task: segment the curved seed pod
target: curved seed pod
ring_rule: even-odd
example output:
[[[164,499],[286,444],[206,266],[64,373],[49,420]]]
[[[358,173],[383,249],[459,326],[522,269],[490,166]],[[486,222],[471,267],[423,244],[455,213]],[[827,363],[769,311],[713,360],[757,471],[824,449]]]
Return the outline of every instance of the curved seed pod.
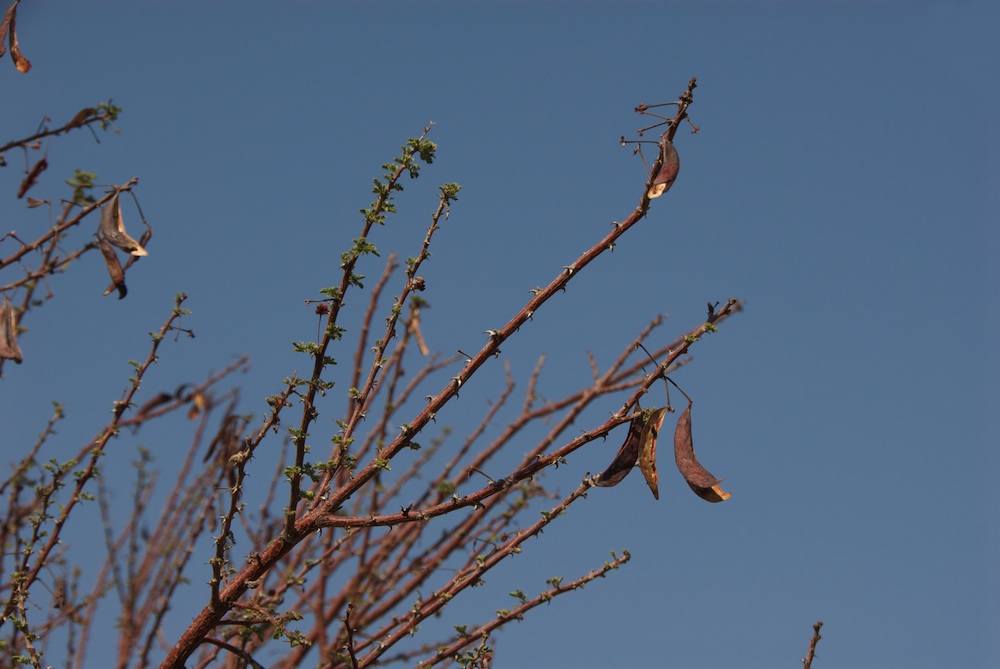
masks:
[[[640,437],[646,422],[643,416],[644,412],[638,411],[631,421],[628,434],[610,466],[594,480],[594,485],[601,487],[611,487],[617,485],[625,478],[635,465],[639,454]]]
[[[730,498],[732,494],[722,490],[718,485],[723,480],[716,478],[705,469],[698,461],[694,453],[690,414],[692,403],[690,403],[679,419],[676,427],[674,440],[675,460],[678,468],[693,491],[700,497],[710,502],[721,502]]]
[[[144,256],[149,255],[145,249],[125,232],[119,197],[121,192],[117,190],[109,201],[103,208],[100,223],[100,232],[107,241],[119,249],[136,256]]]
[[[27,73],[31,68],[31,63],[24,57],[19,48],[16,32],[16,10],[20,0],[16,0],[8,9],[0,26],[0,43],[8,36],[8,29],[9,33],[10,54],[17,70],[23,73]],[[5,53],[6,49],[0,45],[0,57]]]
[[[669,190],[678,175],[679,169],[679,157],[677,152],[671,141],[665,139],[662,149],[663,159],[663,163],[660,170],[647,193],[647,197],[652,199],[660,196]]]
[[[662,408],[653,411],[642,432],[639,442],[639,465],[655,499],[659,499],[658,490],[658,473],[656,467],[656,445],[658,434],[668,408]]]
[[[108,295],[112,290],[117,289],[119,294],[119,299],[125,298],[127,292],[127,288],[125,284],[125,274],[115,251],[107,242],[102,240],[99,245],[101,251],[104,258],[113,284],[105,290],[104,295]]]
[[[21,364],[23,356],[16,339],[17,324],[15,320],[14,307],[8,298],[4,296],[0,305],[0,359],[12,359],[16,364]]]
[[[35,185],[40,174],[47,169],[48,165],[46,158],[43,157],[33,166],[26,177],[22,182],[17,194],[17,198],[19,199],[23,198],[27,191]]]

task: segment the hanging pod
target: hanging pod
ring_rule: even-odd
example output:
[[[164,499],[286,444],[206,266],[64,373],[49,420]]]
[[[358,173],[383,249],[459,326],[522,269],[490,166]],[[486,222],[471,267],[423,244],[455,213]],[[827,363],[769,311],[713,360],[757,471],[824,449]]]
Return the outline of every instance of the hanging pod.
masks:
[[[126,233],[120,206],[120,190],[116,189],[115,193],[102,209],[100,225],[100,232],[104,239],[114,246],[135,256],[145,256],[149,253],[137,242]]]
[[[639,457],[638,461],[640,468],[655,499],[659,499],[658,488],[658,474],[656,466],[656,445],[660,428],[668,408],[662,408],[653,411],[642,432],[639,442]]]
[[[99,244],[99,247],[105,260],[106,264],[112,283],[104,292],[105,297],[117,288],[120,300],[127,295],[127,288],[125,284],[125,274],[117,255],[116,251],[107,242],[102,240]]]
[[[610,466],[594,480],[594,485],[601,487],[613,487],[622,481],[634,467],[639,456],[640,439],[646,424],[643,411],[638,411],[631,421],[628,434]]]
[[[16,33],[16,11],[20,0],[16,0],[7,10],[0,24],[0,56],[4,55],[6,49],[2,43],[9,35],[10,54],[17,70],[22,73],[27,73],[31,68],[31,62],[21,53]]]
[[[3,296],[2,302],[0,302],[0,359],[10,359],[19,365],[22,361],[23,357],[22,352],[16,340],[16,334],[17,328],[13,305],[7,297]]]
[[[662,147],[662,166],[647,193],[647,197],[651,199],[659,197],[669,190],[678,175],[679,169],[679,157],[677,152],[671,141],[664,139]]]
[[[700,497],[710,502],[721,502],[730,498],[732,494],[722,490],[718,485],[722,480],[715,477],[704,468],[698,461],[694,453],[691,423],[691,410],[692,404],[689,400],[688,408],[682,413],[677,423],[674,440],[675,461],[679,470],[692,490]]]

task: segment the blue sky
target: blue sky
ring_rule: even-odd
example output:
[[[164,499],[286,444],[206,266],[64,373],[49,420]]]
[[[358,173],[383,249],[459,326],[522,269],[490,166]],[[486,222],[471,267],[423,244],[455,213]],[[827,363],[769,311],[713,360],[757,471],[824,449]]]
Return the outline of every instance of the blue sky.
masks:
[[[702,460],[734,495],[726,504],[704,504],[664,465],[659,503],[636,472],[612,490],[598,490],[489,579],[496,584],[446,616],[448,625],[488,619],[513,588],[537,592],[549,576],[576,577],[626,547],[633,561],[610,577],[544,607],[496,637],[499,667],[793,667],[805,653],[813,622],[826,622],[815,667],[995,667],[999,606],[996,413],[1000,359],[996,353],[1000,183],[996,38],[1000,9],[990,2],[244,3],[58,3],[22,2],[17,31],[33,71],[20,76],[5,59],[0,72],[0,131],[5,141],[32,132],[46,113],[57,122],[109,97],[125,108],[116,135],[79,133],[53,143],[39,193],[55,199],[75,167],[117,183],[139,175],[142,208],[156,229],[149,256],[130,272],[128,299],[102,298],[105,267],[92,255],[51,285],[56,297],[25,321],[23,366],[5,365],[0,388],[0,418],[8,461],[42,429],[52,399],[64,403],[68,416],[53,447],[70,454],[102,424],[153,330],[166,318],[174,292],[187,292],[196,339],[169,348],[147,391],[206,376],[245,352],[254,365],[239,381],[250,412],[304,361],[289,344],[315,336],[315,317],[303,301],[336,280],[339,256],[356,233],[378,167],[431,120],[439,157],[399,198],[400,213],[374,243],[411,256],[424,233],[438,184],[454,180],[464,186],[429,265],[425,334],[432,349],[478,351],[485,330],[503,325],[530,295],[633,210],[644,179],[641,163],[616,141],[643,125],[633,106],[675,99],[694,75],[699,84],[690,114],[700,133],[679,132],[680,177],[647,217],[503,349],[522,388],[540,352],[549,356],[542,390],[556,396],[588,378],[587,350],[607,364],[656,313],[670,313],[663,341],[700,323],[706,301],[744,298],[748,308],[696,348],[694,362],[674,377],[695,400],[694,432]],[[46,222],[14,201],[19,163],[0,171],[2,228],[27,231]],[[559,486],[566,492],[611,461],[618,439],[577,452]],[[485,374],[451,419],[461,433],[500,388]],[[174,612],[180,625],[203,604],[196,598]],[[166,438],[146,446],[168,453]]]

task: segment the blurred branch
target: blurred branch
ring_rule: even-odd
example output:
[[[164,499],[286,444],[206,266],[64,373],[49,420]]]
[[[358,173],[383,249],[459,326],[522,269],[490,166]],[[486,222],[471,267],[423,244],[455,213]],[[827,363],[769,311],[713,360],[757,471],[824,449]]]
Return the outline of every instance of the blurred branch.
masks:
[[[814,631],[806,657],[802,661],[805,669],[811,669],[813,658],[814,660],[816,647],[821,638],[820,631],[823,625],[823,621],[818,621],[813,627]]]

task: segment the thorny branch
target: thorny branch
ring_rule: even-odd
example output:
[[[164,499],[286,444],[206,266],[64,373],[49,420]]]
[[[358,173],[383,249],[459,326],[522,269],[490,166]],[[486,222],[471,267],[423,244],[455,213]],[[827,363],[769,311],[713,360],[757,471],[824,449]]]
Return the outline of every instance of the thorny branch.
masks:
[[[463,369],[390,441],[370,454],[363,445],[352,449],[356,427],[370,409],[377,379],[400,367],[400,348],[390,356],[388,345],[395,336],[395,323],[432,236],[452,199],[444,189],[420,254],[409,262],[404,285],[395,299],[384,335],[372,346],[373,364],[365,376],[354,375],[362,385],[351,390],[353,399],[326,472],[305,498],[313,501],[301,516],[295,510],[303,495],[300,481],[306,470],[307,434],[318,413],[316,402],[332,385],[321,378],[328,363],[327,348],[339,336],[338,315],[348,289],[356,284],[353,271],[374,224],[382,212],[391,211],[390,196],[426,138],[428,127],[418,140],[412,140],[383,183],[376,183],[376,199],[356,240],[356,252],[344,255],[344,278],[333,292],[325,314],[328,323],[317,345],[309,349],[315,363],[309,381],[297,382],[305,391],[298,395],[303,404],[302,419],[291,437],[296,459],[290,475],[289,503],[281,536],[254,553],[254,560],[233,575],[184,634],[162,666],[179,666],[194,650],[198,642],[251,587],[258,586],[280,562],[296,561],[289,553],[299,544],[302,551],[316,544],[317,530],[332,529],[330,549],[345,541],[357,547],[358,573],[374,574],[372,568],[391,559],[398,566],[407,554],[412,564],[437,565],[474,537],[496,507],[485,504],[493,498],[504,499],[512,492],[532,492],[534,475],[565,460],[566,456],[627,420],[629,410],[666,370],[678,364],[692,343],[740,308],[738,302],[731,300],[709,321],[688,333],[669,351],[657,372],[638,383],[626,404],[605,423],[547,454],[539,448],[508,476],[489,480],[480,490],[463,496],[446,493],[455,486],[439,478],[439,493],[420,505],[409,504],[397,513],[377,513],[394,495],[357,495],[371,480],[379,481],[389,462],[405,448],[415,446],[414,437],[423,431],[436,414],[487,361],[498,354],[501,345],[586,266],[647,214],[651,200],[644,193],[632,214],[535,294],[502,328],[490,331],[488,340],[477,354],[468,358]],[[409,620],[395,623],[365,640],[352,641],[358,652],[378,640],[378,649],[361,659],[361,666],[373,661],[411,630],[419,620],[439,610],[453,596],[542,528],[536,524],[505,543],[502,548],[458,579],[451,580]],[[447,536],[455,541],[444,541],[414,559],[409,549],[430,520],[470,506],[473,513]],[[404,568],[384,573],[392,585],[384,594],[413,592],[426,578],[425,571]],[[553,430],[550,443],[586,405],[613,389],[599,382],[577,399],[568,417]],[[353,610],[359,624],[386,614],[387,606],[366,604]],[[680,102],[674,124],[685,118],[694,85],[694,79]],[[349,602],[358,607],[360,602],[341,598],[316,616],[327,618]],[[365,514],[344,514],[346,502],[368,500]],[[375,585],[362,577],[342,592],[361,594]],[[334,562],[323,574],[332,574],[344,558],[326,552]],[[566,505],[584,494],[590,484],[586,482],[566,501]],[[390,534],[371,535],[373,528],[396,527]],[[358,469],[353,463],[365,452],[370,461]],[[395,574],[412,574],[412,581],[404,585]],[[467,471],[481,471],[479,458],[467,466]],[[374,292],[380,293],[388,274],[384,274]],[[371,318],[366,317],[363,329],[367,333]],[[408,469],[402,476],[403,480],[417,470]],[[348,532],[333,542],[336,531]],[[373,592],[371,603],[383,603]],[[394,398],[386,406],[400,406]],[[384,417],[375,432],[384,429]],[[318,628],[316,639],[325,636]]]
[[[337,363],[330,354],[347,331],[342,325],[347,296],[364,288],[358,267],[365,256],[378,255],[371,238],[395,210],[393,194],[435,156],[428,125],[385,169],[350,250],[341,255],[339,283],[313,302],[321,323],[316,342],[295,344],[312,362],[307,374],[286,379],[280,392],[270,396],[258,426],[250,428],[251,417],[237,414],[238,393],[213,396],[211,389],[226,376],[246,366],[242,360],[204,382],[157,394],[130,412],[138,388],[168,331],[180,332],[181,296],[106,427],[77,457],[75,479],[60,515],[18,543],[21,556],[4,616],[15,611],[27,626],[28,589],[59,558],[60,532],[90,481],[101,480],[97,465],[112,436],[186,408],[198,425],[160,520],[149,530],[145,525],[157,479],[144,455],[135,464],[134,516],[116,534],[106,489],[98,487],[109,559],[89,594],[80,596],[72,579],[61,610],[68,621],[80,612],[87,622],[75,625],[71,657],[81,667],[97,604],[109,592],[116,593],[125,621],[119,631],[117,665],[150,665],[159,647],[166,653],[161,666],[261,666],[261,648],[271,639],[284,639],[290,647],[268,666],[365,667],[424,658],[423,667],[461,660],[461,653],[480,643],[464,660],[485,666],[492,652],[485,641],[496,629],[557,596],[576,589],[629,561],[628,551],[574,581],[550,578],[548,588],[531,599],[516,590],[520,604],[471,629],[464,628],[437,644],[399,645],[458,595],[483,582],[483,577],[588,493],[594,483],[589,474],[562,500],[542,486],[543,474],[566,464],[569,455],[629,421],[643,395],[667,373],[686,363],[690,347],[742,308],[735,299],[710,310],[705,321],[668,344],[650,347],[660,365],[648,375],[635,347],[649,340],[664,321],[659,316],[602,371],[591,356],[592,384],[545,401],[537,393],[544,359],[532,371],[521,403],[514,398],[515,382],[506,361],[504,388],[457,447],[449,451],[450,427],[430,427],[439,413],[545,304],[650,211],[649,188],[660,166],[655,164],[633,212],[541,288],[471,356],[415,356],[425,280],[417,274],[460,191],[456,184],[442,185],[423,243],[402,269],[393,252],[368,295],[353,352],[346,407],[328,448],[309,434],[332,423],[319,412],[345,395],[322,402],[335,384],[326,376]],[[161,626],[181,584],[190,578],[210,537],[207,603],[175,643],[166,645]],[[68,204],[49,233],[0,260],[0,270],[36,250],[56,269],[95,244],[60,258],[55,241],[111,197],[86,205]],[[565,436],[586,410],[613,394],[622,406],[575,436]],[[693,101],[694,78],[678,101],[660,141],[671,141]],[[294,403],[302,403],[279,448],[261,448]],[[55,483],[30,504],[16,506],[21,518],[56,503]],[[519,449],[532,426],[542,434],[522,455],[500,466],[500,454]],[[89,113],[32,141],[101,120]],[[523,516],[547,499],[560,500],[532,523]],[[267,486],[252,488],[250,473],[273,466]],[[26,632],[19,637],[36,660],[44,653]],[[26,479],[44,438],[17,470]],[[3,288],[34,289],[35,274]],[[12,480],[0,488],[20,495],[26,485]],[[375,323],[389,301],[384,330]],[[486,430],[496,421],[507,421],[499,431]],[[417,415],[400,425],[403,411]],[[48,621],[31,629],[48,632]],[[200,469],[195,457],[207,451]],[[430,384],[440,384],[421,401]]]

